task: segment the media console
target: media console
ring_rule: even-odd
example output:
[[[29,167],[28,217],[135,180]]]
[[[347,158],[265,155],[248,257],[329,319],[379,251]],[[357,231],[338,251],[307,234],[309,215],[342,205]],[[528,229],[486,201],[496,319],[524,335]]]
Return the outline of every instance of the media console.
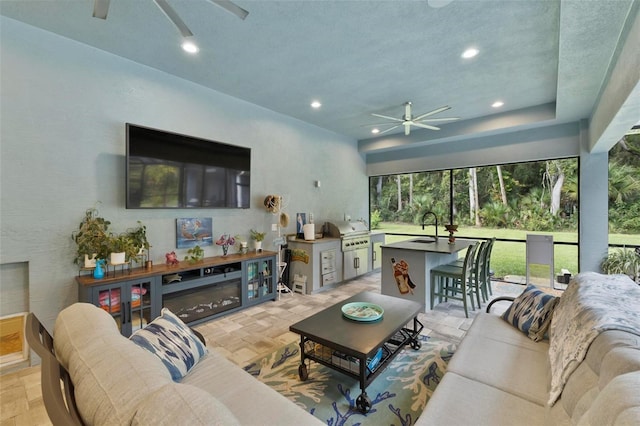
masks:
[[[186,324],[193,325],[276,298],[277,272],[276,252],[265,251],[260,253],[234,254],[223,256],[209,257],[195,263],[184,261],[174,266],[160,265],[149,268],[133,268],[128,270],[111,272],[102,279],[95,279],[91,276],[80,276],[76,278],[79,288],[79,300],[93,304],[107,311],[116,321],[123,335],[130,336],[132,332],[143,327],[159,315],[162,308],[166,307],[181,318]]]

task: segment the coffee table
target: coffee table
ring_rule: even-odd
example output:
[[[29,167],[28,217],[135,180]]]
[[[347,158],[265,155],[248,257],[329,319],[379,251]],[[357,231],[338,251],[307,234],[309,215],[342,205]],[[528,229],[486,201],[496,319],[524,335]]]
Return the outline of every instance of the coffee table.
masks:
[[[290,326],[290,331],[300,335],[301,363],[298,370],[300,379],[304,381],[308,378],[308,367],[304,360],[312,360],[356,379],[360,382],[361,393],[356,400],[357,408],[365,414],[371,407],[371,401],[366,392],[366,388],[385,368],[407,344],[417,351],[421,346],[418,336],[423,327],[417,318],[422,306],[417,302],[370,292],[361,292],[328,308]],[[360,321],[349,319],[343,315],[342,306],[353,302],[363,302],[378,305],[385,310],[381,318],[373,321]]]

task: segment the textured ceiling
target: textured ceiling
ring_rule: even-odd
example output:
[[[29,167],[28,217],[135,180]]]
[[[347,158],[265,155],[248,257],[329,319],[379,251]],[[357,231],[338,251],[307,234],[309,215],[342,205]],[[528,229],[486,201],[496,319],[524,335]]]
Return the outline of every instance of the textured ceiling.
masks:
[[[371,113],[402,117],[404,102],[411,101],[417,115],[447,104],[452,109],[433,117],[461,117],[460,121],[441,125],[441,132],[413,129],[409,140],[418,141],[440,138],[513,113],[523,119],[501,124],[504,128],[572,121],[589,117],[606,80],[628,14],[637,12],[632,0],[558,0],[348,1],[234,1],[250,13],[244,21],[206,0],[167,0],[194,34],[201,51],[194,57],[180,50],[181,35],[152,0],[111,0],[107,20],[92,18],[93,0],[49,1],[1,1],[1,14],[169,73],[244,100],[358,140],[373,138],[370,124],[382,122]],[[460,55],[468,46],[480,49],[478,57],[465,61]],[[314,98],[324,105],[316,111],[308,106]],[[506,104],[499,111],[490,106],[498,98]],[[404,138],[402,126],[396,130]]]

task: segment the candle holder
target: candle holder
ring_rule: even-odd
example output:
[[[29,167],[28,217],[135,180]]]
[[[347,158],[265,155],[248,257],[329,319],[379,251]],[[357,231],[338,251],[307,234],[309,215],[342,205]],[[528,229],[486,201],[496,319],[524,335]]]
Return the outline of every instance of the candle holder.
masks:
[[[445,229],[449,232],[449,238],[448,240],[449,244],[454,244],[455,242],[454,232],[457,232],[458,228],[458,225],[448,224],[450,225],[445,225]]]

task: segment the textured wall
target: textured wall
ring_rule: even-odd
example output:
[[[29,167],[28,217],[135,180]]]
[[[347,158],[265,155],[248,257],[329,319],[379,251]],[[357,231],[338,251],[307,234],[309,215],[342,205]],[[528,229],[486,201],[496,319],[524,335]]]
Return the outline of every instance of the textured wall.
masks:
[[[123,231],[140,220],[147,225],[152,261],[162,263],[165,252],[175,250],[175,219],[179,217],[213,217],[214,233],[248,234],[250,227],[267,231],[276,219],[261,208],[265,194],[277,193],[285,196],[289,213],[313,211],[316,221],[342,219],[345,212],[355,218],[368,216],[368,188],[364,161],[352,140],[101,51],[0,16],[1,64],[1,145],[0,264],[28,262],[29,306],[50,328],[58,311],[77,300],[76,267],[72,263],[76,246],[70,237],[86,209],[97,205],[102,215],[111,220],[114,231]],[[252,148],[252,208],[247,210],[130,210],[124,209],[125,121]],[[205,256],[222,254],[217,246],[205,247]],[[269,232],[264,247],[270,248],[274,234]],[[287,232],[296,232],[293,220]],[[320,188],[313,187],[316,180],[323,182]]]

